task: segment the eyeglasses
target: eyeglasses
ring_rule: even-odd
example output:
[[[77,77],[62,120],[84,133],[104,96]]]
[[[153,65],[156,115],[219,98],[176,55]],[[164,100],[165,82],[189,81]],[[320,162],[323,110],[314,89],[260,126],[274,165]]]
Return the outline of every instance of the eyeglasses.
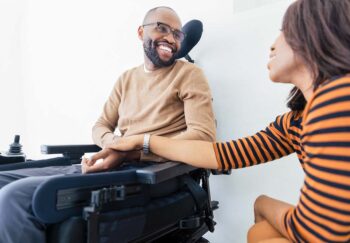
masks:
[[[153,22],[155,23],[150,23],[142,25],[143,28],[145,26],[156,25],[155,29],[161,34],[165,36],[170,34],[171,33],[176,41],[182,42],[184,39],[186,35],[185,33],[179,30],[173,28],[167,24],[160,22]]]

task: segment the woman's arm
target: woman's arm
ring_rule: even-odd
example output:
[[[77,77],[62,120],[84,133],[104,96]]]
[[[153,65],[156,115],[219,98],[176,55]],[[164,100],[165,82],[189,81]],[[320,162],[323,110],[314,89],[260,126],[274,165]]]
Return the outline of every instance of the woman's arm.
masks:
[[[258,164],[276,159],[294,152],[294,149],[286,131],[290,121],[293,117],[293,113],[290,112],[276,118],[275,122],[271,123],[266,129],[259,132],[254,135],[236,140],[232,140],[228,142],[222,142],[212,143],[194,140],[180,140],[161,137],[153,135],[150,143],[151,152],[161,157],[171,160],[179,161],[199,167],[223,170],[227,170],[246,167]],[[136,135],[134,136],[119,138],[117,143],[108,147],[119,151],[141,150],[143,142],[143,135]]]
[[[197,167],[213,169],[217,169],[218,165],[212,143],[210,142],[195,140],[178,140],[157,136],[151,136],[150,141],[150,150],[154,153],[162,157],[166,158],[170,160],[183,162],[191,165]]]
[[[189,164],[196,167],[206,168],[213,169],[217,169],[218,165],[214,151],[213,144],[209,142],[193,140],[179,140],[163,137],[152,135],[150,138],[150,148],[151,152],[157,155],[170,160],[182,162]],[[121,151],[139,150],[142,149],[144,136],[142,135],[133,136],[120,138],[117,144],[112,144],[107,147]]]

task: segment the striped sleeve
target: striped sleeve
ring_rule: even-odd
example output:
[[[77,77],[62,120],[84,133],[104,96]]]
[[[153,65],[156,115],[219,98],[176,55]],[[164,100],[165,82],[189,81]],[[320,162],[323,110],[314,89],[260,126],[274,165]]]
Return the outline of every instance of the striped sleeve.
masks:
[[[291,141],[287,134],[288,125],[293,113],[291,112],[277,117],[275,121],[270,124],[266,129],[259,132],[252,136],[226,142],[213,143],[219,170],[227,170],[246,167],[277,159],[294,152],[293,146]]]
[[[304,170],[306,174],[298,205],[284,216],[284,223],[291,240],[297,242],[350,242],[350,78],[343,78],[331,82],[319,89],[314,96],[309,102],[304,117],[304,125],[301,139],[306,155],[304,166]]]

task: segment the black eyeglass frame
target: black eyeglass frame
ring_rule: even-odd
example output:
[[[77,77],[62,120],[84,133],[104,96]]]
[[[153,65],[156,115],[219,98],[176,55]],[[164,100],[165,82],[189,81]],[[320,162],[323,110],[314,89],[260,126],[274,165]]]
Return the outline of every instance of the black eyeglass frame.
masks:
[[[153,22],[151,23],[143,24],[142,27],[153,25],[157,25],[157,29],[160,25],[162,25],[166,27],[171,31],[167,31],[167,33],[164,33],[158,30],[156,30],[162,34],[167,34],[167,35],[171,33],[173,35],[174,39],[180,41],[178,42],[182,42],[185,39],[186,35],[186,33],[185,33],[180,30],[172,28],[171,26],[165,23],[161,22]],[[179,37],[176,37],[177,36]]]

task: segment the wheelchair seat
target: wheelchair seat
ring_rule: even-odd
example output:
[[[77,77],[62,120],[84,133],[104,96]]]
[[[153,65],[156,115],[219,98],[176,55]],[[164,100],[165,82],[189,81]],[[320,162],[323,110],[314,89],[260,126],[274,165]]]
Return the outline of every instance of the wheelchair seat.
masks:
[[[91,243],[114,242],[118,243],[131,242],[200,242],[205,232],[214,231],[213,210],[217,208],[217,202],[211,202],[208,180],[210,171],[175,162],[157,163],[137,163],[130,162],[113,171],[82,175],[78,174],[72,174],[52,177],[41,183],[35,190],[32,201],[32,209],[35,215],[40,221],[49,225],[47,232],[47,243],[54,243]],[[80,161],[76,158],[83,152],[93,152],[99,150],[99,147],[93,145],[55,146],[45,146],[41,147],[44,153],[51,154],[60,153],[64,156],[40,161],[29,161],[0,166],[0,170],[6,170],[50,166],[57,166],[74,164]]]

